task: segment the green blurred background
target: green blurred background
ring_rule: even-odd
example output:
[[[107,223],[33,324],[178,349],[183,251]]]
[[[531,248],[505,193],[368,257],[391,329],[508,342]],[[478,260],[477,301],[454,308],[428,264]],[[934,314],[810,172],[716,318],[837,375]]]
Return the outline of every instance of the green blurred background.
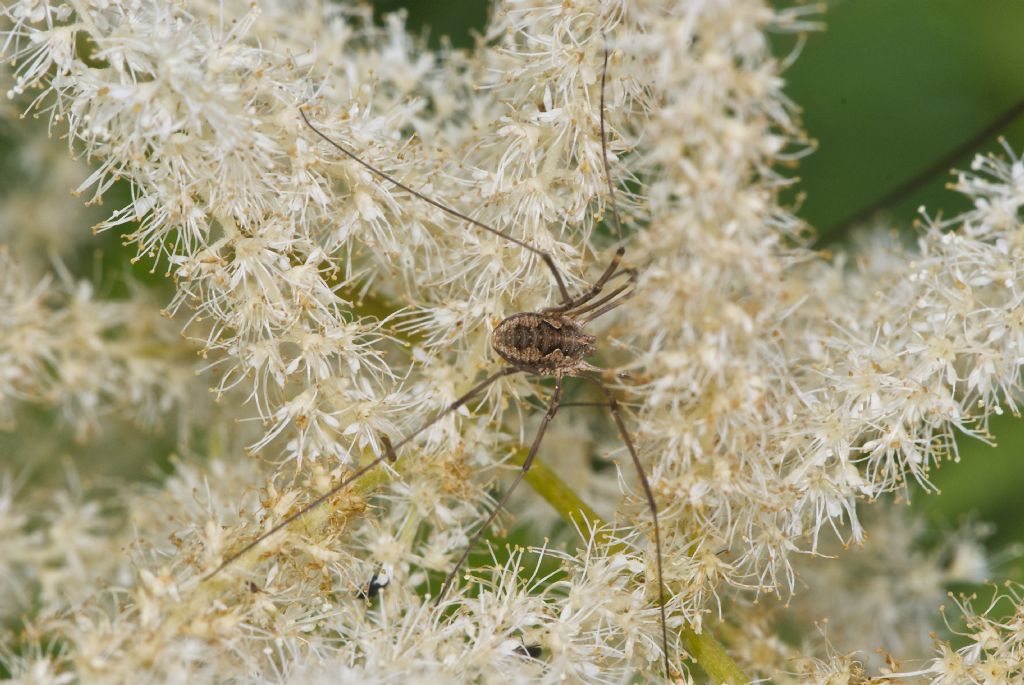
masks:
[[[799,58],[785,75],[789,97],[802,108],[804,128],[820,147],[795,170],[801,181],[789,202],[801,197],[799,214],[817,230],[821,247],[841,245],[846,238],[841,226],[845,220],[963,145],[1024,98],[1024,0],[848,0],[829,3],[822,15],[827,30],[809,35]],[[944,528],[971,516],[997,524],[988,548],[998,550],[1024,540],[1024,422],[1008,415],[992,421],[997,448],[966,438],[960,440],[961,463],[947,463],[933,477],[942,493],[941,497],[912,491],[913,504]],[[455,46],[471,46],[473,33],[481,31],[488,13],[487,0],[381,0],[373,5],[380,14],[405,9],[411,28],[428,31],[432,43],[447,35]],[[944,187],[951,179],[948,172],[935,175],[923,188],[885,210],[893,224],[910,232],[920,204],[948,216],[967,207],[962,197]],[[999,131],[1017,151],[1024,150],[1024,116]],[[965,169],[974,153],[998,149],[994,136],[959,158],[955,165]],[[1020,561],[995,569],[995,576],[1024,579]],[[778,35],[775,42],[779,56],[787,55],[795,44],[794,36]]]

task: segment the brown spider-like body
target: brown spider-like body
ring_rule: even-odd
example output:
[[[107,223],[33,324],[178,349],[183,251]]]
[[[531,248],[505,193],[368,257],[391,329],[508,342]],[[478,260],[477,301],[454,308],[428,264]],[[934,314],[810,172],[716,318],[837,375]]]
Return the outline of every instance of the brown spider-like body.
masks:
[[[596,353],[595,337],[586,333],[581,323],[566,314],[554,313],[520,312],[512,315],[501,321],[492,333],[491,340],[492,347],[500,356],[519,370],[543,377],[553,377],[576,376],[585,371],[600,371],[584,359]]]

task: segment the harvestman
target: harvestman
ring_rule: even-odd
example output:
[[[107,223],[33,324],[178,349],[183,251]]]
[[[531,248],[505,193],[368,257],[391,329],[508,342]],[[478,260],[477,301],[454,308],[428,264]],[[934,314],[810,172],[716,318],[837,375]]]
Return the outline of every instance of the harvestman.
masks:
[[[562,384],[565,377],[575,377],[591,382],[604,394],[606,401],[594,405],[608,407],[634,464],[652,516],[659,590],[659,605],[665,675],[669,677],[668,641],[665,614],[661,543],[657,508],[654,496],[614,394],[605,385],[600,375],[601,369],[584,360],[596,352],[596,338],[584,331],[585,325],[616,308],[635,293],[636,270],[620,265],[626,250],[622,243],[622,229],[607,157],[605,126],[605,91],[609,54],[605,48],[600,95],[600,129],[603,164],[613,221],[619,245],[607,267],[590,288],[575,298],[571,296],[550,254],[424,195],[371,165],[315,127],[300,108],[299,113],[312,131],[350,159],[404,191],[471,225],[516,244],[541,258],[551,272],[560,293],[562,304],[536,311],[515,313],[501,321],[491,334],[491,346],[509,365],[493,373],[395,444],[382,435],[385,453],[357,469],[353,474],[227,558],[202,580],[209,579],[272,535],[328,500],[384,461],[396,461],[396,451],[446,415],[468,402],[500,378],[518,373],[554,378],[554,387],[547,411],[541,421],[528,453],[514,481],[470,540],[465,550],[445,580],[437,596],[439,602],[481,536],[488,528],[532,465],[548,425],[561,405]],[[602,296],[605,286],[624,277],[625,281]]]

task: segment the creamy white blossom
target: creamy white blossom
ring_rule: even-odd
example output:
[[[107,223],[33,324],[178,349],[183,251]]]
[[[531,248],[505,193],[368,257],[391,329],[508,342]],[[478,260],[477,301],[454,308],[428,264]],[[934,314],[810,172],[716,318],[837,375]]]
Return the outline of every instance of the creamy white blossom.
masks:
[[[16,403],[31,402],[56,407],[81,438],[87,435],[105,415],[113,414],[153,424],[177,411],[182,420],[195,405],[194,350],[183,344],[175,329],[144,296],[117,301],[97,298],[89,281],[77,281],[58,264],[56,274],[38,279],[0,248],[0,368],[0,421],[13,422]]]
[[[95,497],[71,497],[42,525],[20,510],[14,486],[0,492],[0,550],[44,549],[38,558],[7,556],[16,584],[46,597],[2,662],[22,682],[618,682],[661,679],[662,646],[650,515],[614,423],[597,408],[564,408],[541,451],[542,460],[569,451],[562,473],[610,522],[577,519],[569,550],[495,552],[437,604],[432,595],[494,502],[492,488],[521,456],[550,390],[534,377],[509,377],[424,432],[383,465],[209,578],[220,563],[375,458],[499,366],[488,336],[503,316],[558,303],[559,290],[543,260],[384,181],[319,138],[301,118],[400,181],[551,256],[573,293],[591,284],[610,259],[615,239],[601,151],[601,78],[607,50],[606,126],[610,173],[625,225],[626,260],[639,271],[636,294],[595,330],[658,501],[673,676],[690,681],[683,651],[724,624],[726,648],[750,673],[792,682],[866,682],[865,661],[809,643],[806,659],[772,635],[777,616],[759,616],[755,599],[799,592],[797,559],[865,539],[859,508],[928,483],[930,468],[955,454],[955,431],[986,438],[987,417],[1017,406],[1024,347],[1020,207],[1024,200],[1024,162],[1013,153],[982,160],[956,184],[975,207],[955,220],[929,221],[915,246],[878,231],[835,256],[810,251],[801,222],[780,204],[781,163],[808,152],[766,32],[812,30],[812,8],[773,9],[759,0],[509,0],[496,6],[483,38],[473,51],[430,50],[393,16],[376,26],[368,9],[330,3],[17,0],[6,6],[3,56],[12,66],[11,98],[46,120],[94,170],[77,189],[98,202],[120,178],[129,181],[133,200],[101,221],[97,230],[125,231],[140,260],[174,285],[165,320],[141,293],[125,301],[97,299],[91,287],[55,266],[56,277],[27,277],[9,256],[0,265],[0,408],[30,401],[53,406],[83,431],[121,409],[145,416],[201,407],[194,432],[216,436],[159,483]],[[923,601],[896,606],[878,636],[901,649],[900,619],[924,623]],[[227,409],[216,413],[197,403],[191,343],[201,349],[201,381]],[[1007,664],[1018,648],[1008,629],[983,646]],[[938,678],[947,659],[905,677]],[[77,523],[69,537],[57,535],[64,511]],[[364,597],[374,577],[389,579],[377,598]],[[908,535],[890,540],[896,555],[913,546]],[[524,496],[510,506],[511,517],[534,507]],[[616,459],[615,467],[593,468],[593,455]],[[935,577],[922,595],[930,598],[948,577]],[[74,594],[54,587],[87,576]],[[983,654],[949,652],[957,665]],[[858,617],[834,611],[852,631]],[[127,511],[120,524],[102,512]]]

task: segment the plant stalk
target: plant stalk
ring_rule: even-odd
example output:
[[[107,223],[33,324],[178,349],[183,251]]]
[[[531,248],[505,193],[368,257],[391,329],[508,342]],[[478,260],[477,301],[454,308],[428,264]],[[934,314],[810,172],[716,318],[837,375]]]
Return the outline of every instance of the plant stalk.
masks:
[[[583,530],[593,530],[598,544],[611,544],[611,552],[620,551],[623,547],[622,543],[612,543],[604,522],[591,507],[584,502],[566,483],[539,458],[535,459],[525,478],[535,492],[547,501],[565,521]],[[699,633],[687,626],[679,632],[687,652],[701,668],[714,684],[743,685],[751,681],[728,654],[722,644],[705,628]],[[521,466],[526,458],[526,450],[518,450],[510,461],[514,464]]]

